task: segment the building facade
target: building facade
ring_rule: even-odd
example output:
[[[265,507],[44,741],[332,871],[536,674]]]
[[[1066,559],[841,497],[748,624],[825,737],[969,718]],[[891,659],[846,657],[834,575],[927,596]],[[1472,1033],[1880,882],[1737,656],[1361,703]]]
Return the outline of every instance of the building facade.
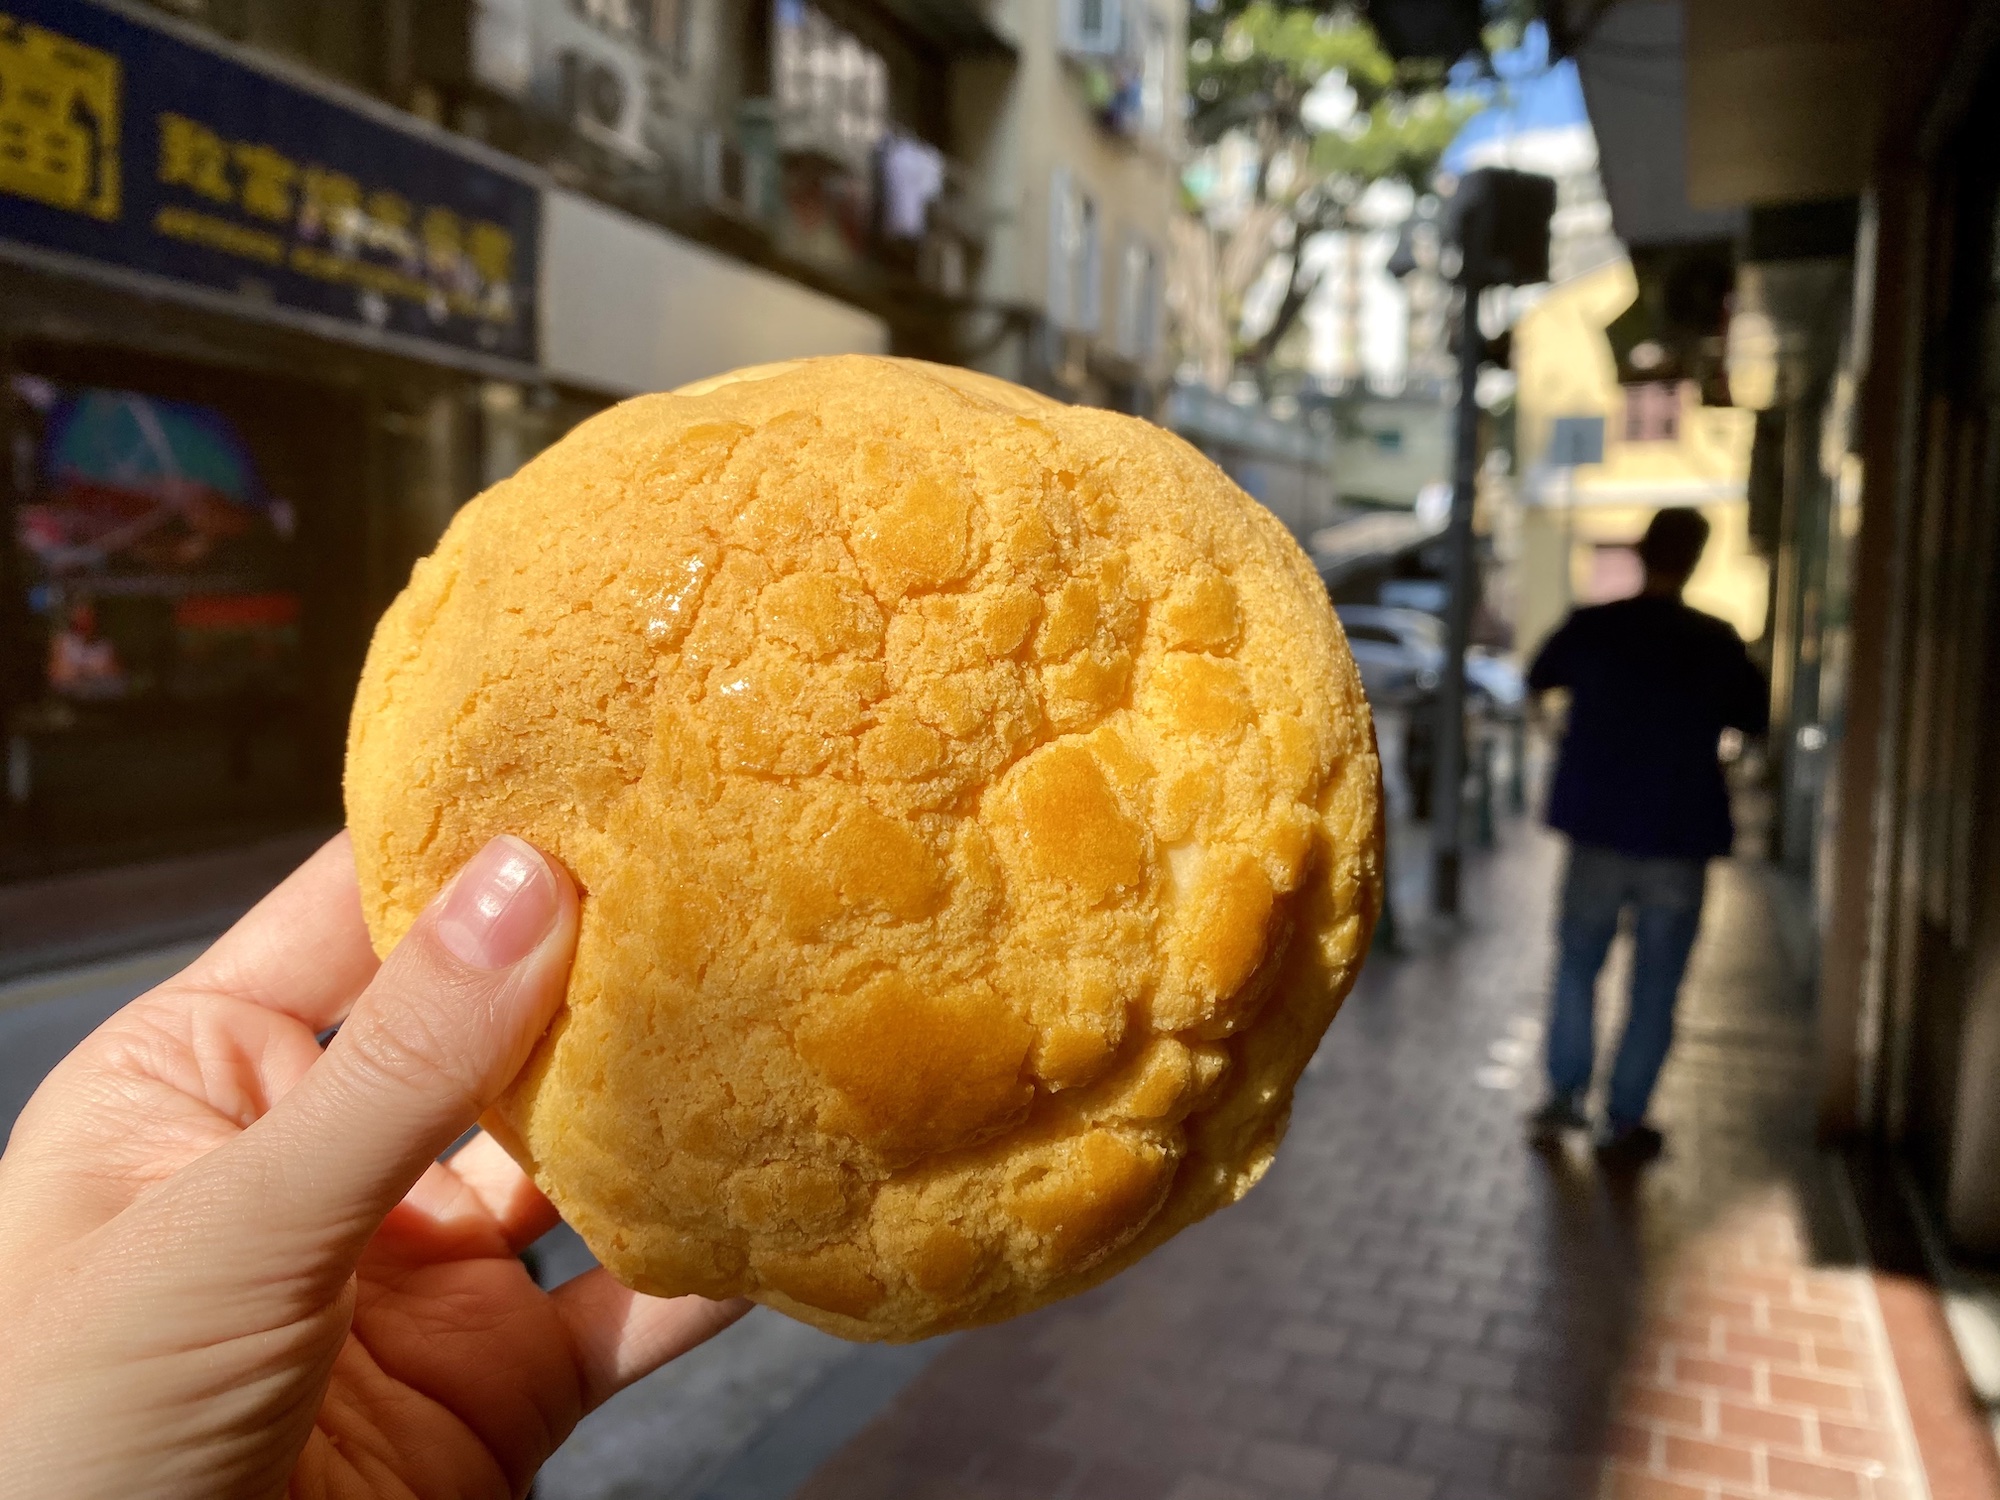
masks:
[[[1152,412],[1165,392],[1158,286],[1177,164],[1182,14],[1165,0],[1040,0],[1005,9],[973,0],[463,0],[9,0],[0,60],[0,367],[7,451],[0,575],[0,717],[7,773],[0,808],[0,881],[145,859],[339,821],[343,721],[373,621],[462,502],[608,402],[752,363],[827,352],[891,352],[980,365],[1066,396]]]
[[[1702,391],[1755,409],[1747,488],[1749,536],[1770,565],[1766,638],[1771,661],[1777,860],[1808,892],[1818,934],[1823,1127],[1894,1200],[1915,1203],[1935,1231],[1925,1242],[1980,1257],[2000,1249],[2000,834],[2000,410],[2000,306],[2000,160],[1991,146],[2000,109],[2000,8],[1985,0],[1918,0],[1896,7],[1783,0],[1623,0],[1618,5],[1552,5],[1560,39],[1580,60],[1617,226],[1631,248],[1646,328],[1611,331],[1622,377],[1645,343]]]
[[[1166,393],[1171,361],[1164,328],[1165,279],[1184,152],[1185,0],[1024,0],[1012,7],[1013,59],[967,64],[954,89],[953,122],[970,177],[980,184],[979,218],[991,227],[986,254],[974,282],[978,302],[960,320],[960,347],[977,367],[1068,399],[1156,417]]]
[[[1631,548],[1657,508],[1690,505],[1711,522],[1711,540],[1687,594],[1690,603],[1727,621],[1749,642],[1764,635],[1769,569],[1750,539],[1747,486],[1755,416],[1744,409],[1704,406],[1692,385],[1678,380],[1620,383],[1606,330],[1631,306],[1638,288],[1629,262],[1619,260],[1554,285],[1517,322],[1512,332],[1515,391],[1516,472],[1506,489],[1515,540],[1514,625],[1523,652],[1532,652],[1575,605],[1598,603],[1636,593],[1641,569]]]

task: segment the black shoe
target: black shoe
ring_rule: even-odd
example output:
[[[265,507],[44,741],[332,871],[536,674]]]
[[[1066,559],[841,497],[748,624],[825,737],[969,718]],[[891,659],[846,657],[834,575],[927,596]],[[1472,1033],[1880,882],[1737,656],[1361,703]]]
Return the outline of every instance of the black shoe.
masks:
[[[1635,1167],[1654,1161],[1664,1153],[1664,1136],[1662,1132],[1642,1123],[1623,1125],[1608,1125],[1600,1135],[1595,1148],[1599,1160],[1608,1166]]]
[[[1554,1096],[1527,1118],[1527,1133],[1530,1143],[1539,1147],[1556,1146],[1567,1132],[1589,1130],[1590,1121],[1573,1096]]]

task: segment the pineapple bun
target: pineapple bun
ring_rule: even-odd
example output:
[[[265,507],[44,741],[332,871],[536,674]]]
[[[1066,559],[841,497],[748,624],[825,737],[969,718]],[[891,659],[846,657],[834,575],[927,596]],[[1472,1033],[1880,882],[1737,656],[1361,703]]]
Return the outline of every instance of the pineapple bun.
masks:
[[[1184,441],[1133,417],[1062,405],[987,376],[905,360],[841,356],[756,368],[607,410],[465,507],[378,626],[353,711],[347,805],[372,939],[386,953],[463,862],[501,831],[524,836],[565,864],[582,892],[581,932],[566,1005],[488,1124],[614,1275],[647,1294],[745,1295],[846,1338],[908,1340],[1017,1314],[1096,1283],[1248,1189],[1270,1165],[1299,1075],[1357,972],[1381,898],[1380,784],[1369,711],[1323,586],[1283,526]]]

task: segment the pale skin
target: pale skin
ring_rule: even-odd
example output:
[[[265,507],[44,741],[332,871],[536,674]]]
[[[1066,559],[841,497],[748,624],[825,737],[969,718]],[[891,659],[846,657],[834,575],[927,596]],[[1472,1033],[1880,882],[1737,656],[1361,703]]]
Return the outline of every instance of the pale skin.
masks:
[[[235,1498],[517,1496],[581,1417],[615,1392],[728,1325],[747,1305],[639,1296],[596,1270],[546,1294],[532,1282],[517,1253],[556,1222],[555,1210],[500,1147],[483,1133],[441,1165],[437,1160],[514,1078],[560,1005],[576,935],[577,896],[561,869],[518,840],[497,839],[471,861],[385,962],[376,961],[363,926],[351,849],[344,835],[326,846],[187,970],[120,1011],[53,1071],[22,1113],[0,1162],[0,1496]],[[314,1036],[343,1022],[324,1053]]]

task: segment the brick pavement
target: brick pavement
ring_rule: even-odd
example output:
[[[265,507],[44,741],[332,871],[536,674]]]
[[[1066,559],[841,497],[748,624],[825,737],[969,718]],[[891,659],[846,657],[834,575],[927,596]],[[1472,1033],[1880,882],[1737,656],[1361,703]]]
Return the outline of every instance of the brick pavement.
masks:
[[[1656,1282],[1647,1320],[1629,1363],[1609,1434],[1606,1494],[1617,1500],[1734,1500],[1740,1496],[1797,1496],[1812,1500],[1911,1500],[1924,1493],[1923,1472],[1869,1271],[1813,1265],[1792,1193],[1782,1185],[1752,1195],[1678,1251]]]
[[[1498,1495],[1563,1500],[1606,1492],[1671,1500],[1712,1500],[1716,1483],[1676,1484],[1681,1462],[1720,1464],[1741,1486],[1822,1480],[1805,1463],[1850,1476],[1881,1460],[1824,1461],[1847,1438],[1817,1413],[1829,1344],[1777,1326],[1787,1301],[1768,1289],[1741,1331],[1800,1343],[1730,1347],[1733,1323],[1716,1310],[1703,1348],[1670,1342],[1698,1310],[1675,1291],[1746,1222],[1750,1243],[1796,1256],[1844,1248],[1840,1206],[1811,1138],[1810,1013],[1763,877],[1748,864],[1720,864],[1658,1113],[1673,1136],[1669,1158],[1639,1177],[1606,1178],[1582,1148],[1542,1157],[1523,1147],[1517,1119],[1534,1097],[1558,844],[1544,832],[1515,825],[1498,852],[1468,872],[1468,931],[1431,952],[1372,962],[1301,1086],[1291,1134],[1270,1177],[1247,1199],[1085,1297],[961,1339],[800,1491],[800,1500],[1484,1500]],[[1620,1375],[1633,1358],[1665,1378],[1629,1384]],[[1783,1271],[1808,1315],[1820,1291]]]

